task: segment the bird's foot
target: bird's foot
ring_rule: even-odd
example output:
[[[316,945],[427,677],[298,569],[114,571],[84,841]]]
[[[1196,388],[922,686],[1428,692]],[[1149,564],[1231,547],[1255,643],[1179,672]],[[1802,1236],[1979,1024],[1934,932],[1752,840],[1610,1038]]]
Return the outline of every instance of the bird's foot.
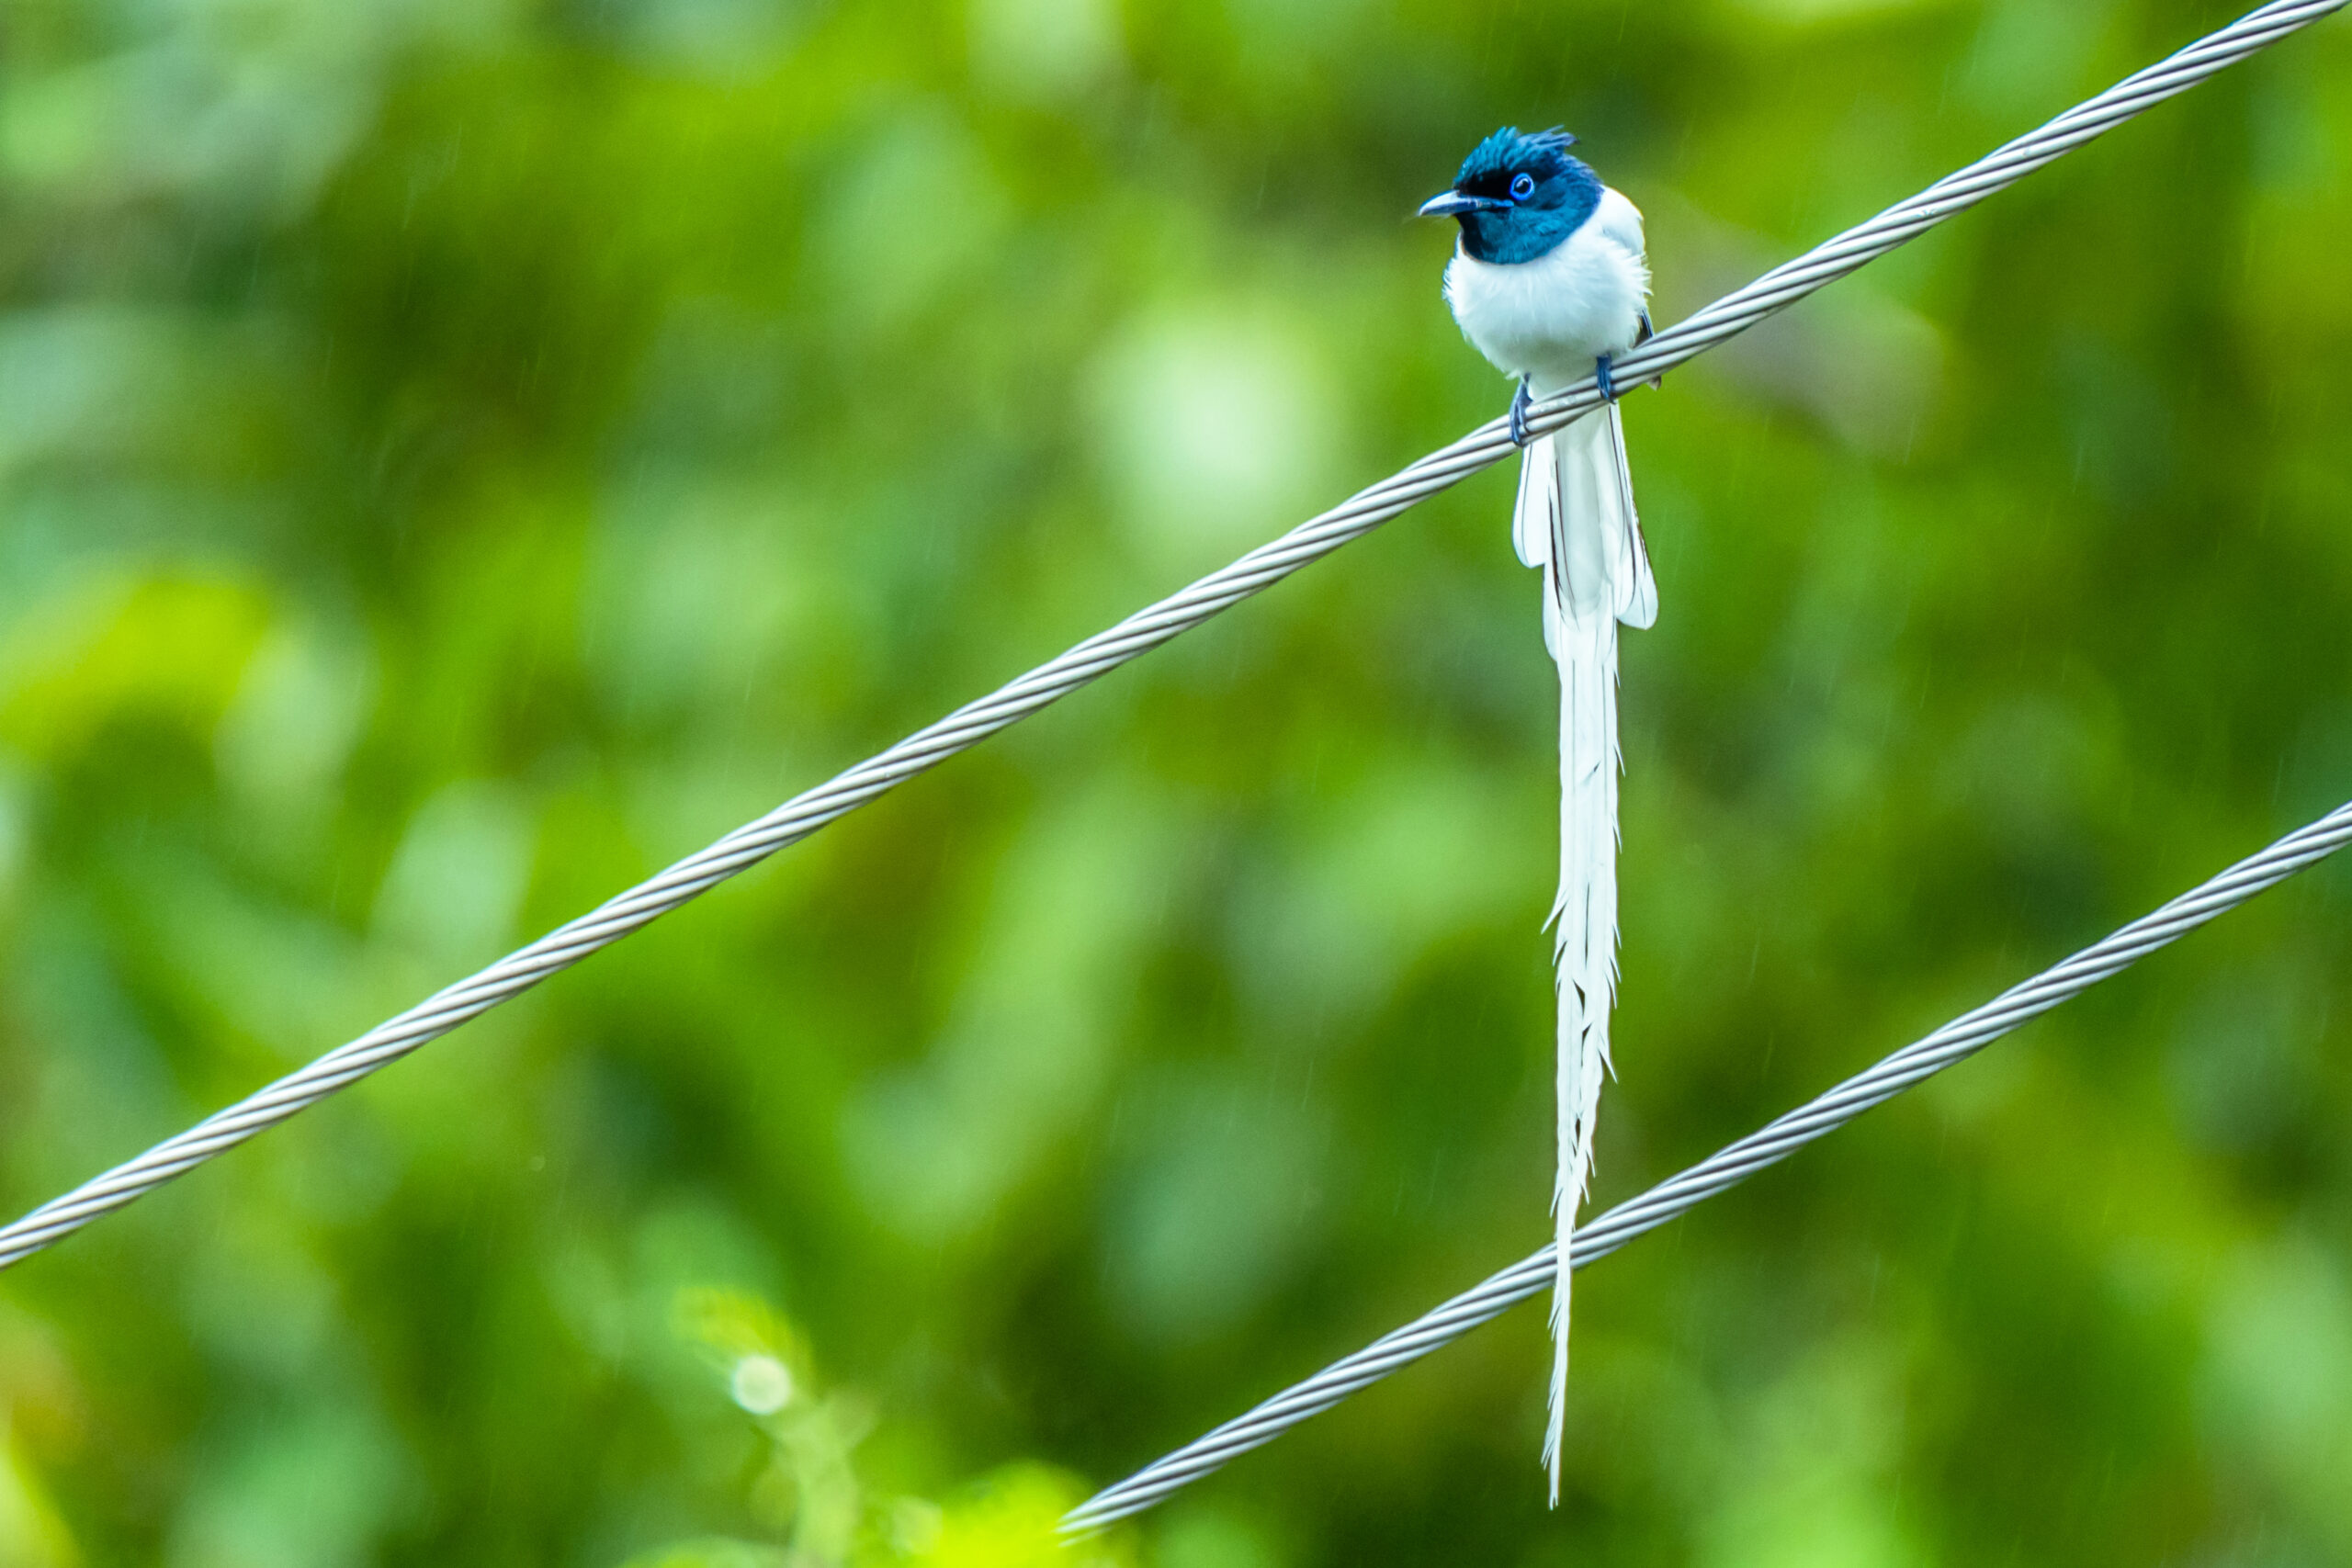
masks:
[[[1617,402],[1619,395],[1615,385],[1613,368],[1613,356],[1604,353],[1597,357],[1595,374],[1599,391],[1605,402]]]
[[[1526,428],[1526,421],[1532,400],[1527,378],[1523,377],[1520,378],[1510,407],[1509,417],[1509,432],[1514,445],[1524,447],[1530,439]]]

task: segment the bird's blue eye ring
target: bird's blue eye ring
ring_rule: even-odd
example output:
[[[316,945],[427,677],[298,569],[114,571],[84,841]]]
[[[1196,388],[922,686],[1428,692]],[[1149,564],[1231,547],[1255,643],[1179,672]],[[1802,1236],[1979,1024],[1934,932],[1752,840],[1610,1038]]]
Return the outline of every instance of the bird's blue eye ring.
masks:
[[[1533,194],[1536,183],[1532,175],[1522,172],[1514,176],[1509,187],[1510,197],[1516,200],[1524,200]]]

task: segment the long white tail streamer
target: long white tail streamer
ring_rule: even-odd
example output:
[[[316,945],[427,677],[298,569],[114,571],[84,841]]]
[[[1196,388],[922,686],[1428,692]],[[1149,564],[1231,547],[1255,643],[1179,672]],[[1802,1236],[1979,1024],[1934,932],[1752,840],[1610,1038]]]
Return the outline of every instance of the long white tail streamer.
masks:
[[[13,1265],[521,993],[920,773],[1254,594],[1516,450],[1504,420],[1498,418],[847,771],[537,941],[190,1128],[0,1228],[0,1269]],[[1902,203],[1727,296],[1627,355],[1615,367],[1618,382],[1628,388],[1654,379],[1895,248],[2112,128],[2338,9],[2352,0],[2275,0]],[[1536,434],[1554,431],[1601,401],[1589,378],[1535,406],[1525,423]]]
[[[1513,538],[1522,563],[1542,569],[1542,630],[1559,676],[1559,882],[1552,909],[1556,1014],[1556,1164],[1552,1205],[1558,1254],[1565,1258],[1590,1180],[1601,1080],[1611,1071],[1610,1024],[1617,981],[1619,792],[1618,657],[1620,623],[1645,626],[1655,620],[1658,595],[1639,528],[1619,411],[1610,406],[1532,443],[1526,453],[1514,515]],[[1559,1497],[1572,1307],[1570,1270],[1556,1270],[1551,1320],[1553,1344],[1546,1430],[1540,1453],[1553,1505]]]
[[[2154,911],[1871,1066],[1707,1158],[1576,1229],[1571,1267],[1581,1269],[1915,1086],[2342,848],[2352,837],[2352,804],[2346,804]],[[1554,1284],[1557,1252],[1551,1245],[1093,1496],[1067,1515],[1060,1528],[1067,1537],[1091,1534],[1139,1512],[1497,1317],[1512,1305],[1541,1294]]]

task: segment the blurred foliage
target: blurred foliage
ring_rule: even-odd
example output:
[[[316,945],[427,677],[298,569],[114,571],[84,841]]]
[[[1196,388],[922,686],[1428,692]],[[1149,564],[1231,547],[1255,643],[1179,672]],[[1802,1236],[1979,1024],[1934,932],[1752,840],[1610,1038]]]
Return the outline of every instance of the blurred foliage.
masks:
[[[1132,1568],[1123,1534],[1065,1547],[1056,1536],[1058,1520],[1087,1494],[1070,1477],[1035,1465],[1012,1465],[967,1488],[944,1508],[918,1497],[898,1497],[877,1507],[859,1478],[854,1450],[875,1424],[871,1406],[854,1395],[818,1395],[808,1355],[790,1327],[760,1298],[740,1292],[698,1288],[680,1293],[677,1316],[682,1337],[700,1350],[738,1406],[754,1417],[768,1444],[749,1484],[752,1512],[772,1540],[707,1538],[662,1548],[631,1560],[629,1568],[825,1568],[847,1564],[933,1568]]]
[[[1494,124],[1565,122],[1645,212],[1668,321],[2227,17],[2216,0],[0,0],[0,1193],[17,1213],[128,1155],[1502,408],[1508,389],[1458,340],[1435,288],[1449,236],[1405,217]],[[1491,473],[353,1092],[0,1279],[0,1563],[1032,1563],[1055,1508],[1533,1247],[1547,1234],[1554,691]],[[1622,1197],[2351,794],[2352,31],[2334,21],[2116,134],[1627,405],[1665,613],[1628,646],[1624,990],[1597,1198]],[[1542,1314],[1527,1309],[1195,1490],[1110,1549],[1160,1568],[1408,1563],[2307,1565],[2352,1556],[2352,867],[2318,871],[1587,1277],[1562,1509],[1541,1506]]]

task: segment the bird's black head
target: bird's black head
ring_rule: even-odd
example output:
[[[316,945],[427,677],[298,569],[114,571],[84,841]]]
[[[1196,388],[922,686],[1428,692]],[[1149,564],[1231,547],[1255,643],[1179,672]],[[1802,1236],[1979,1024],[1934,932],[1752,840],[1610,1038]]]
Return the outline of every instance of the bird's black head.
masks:
[[[1481,142],[1464,162],[1451,188],[1421,206],[1421,215],[1455,217],[1461,224],[1463,251],[1477,260],[1506,265],[1532,261],[1549,253],[1580,227],[1598,207],[1603,186],[1591,170],[1566,152],[1576,139],[1557,129],[1527,134],[1506,126]]]

